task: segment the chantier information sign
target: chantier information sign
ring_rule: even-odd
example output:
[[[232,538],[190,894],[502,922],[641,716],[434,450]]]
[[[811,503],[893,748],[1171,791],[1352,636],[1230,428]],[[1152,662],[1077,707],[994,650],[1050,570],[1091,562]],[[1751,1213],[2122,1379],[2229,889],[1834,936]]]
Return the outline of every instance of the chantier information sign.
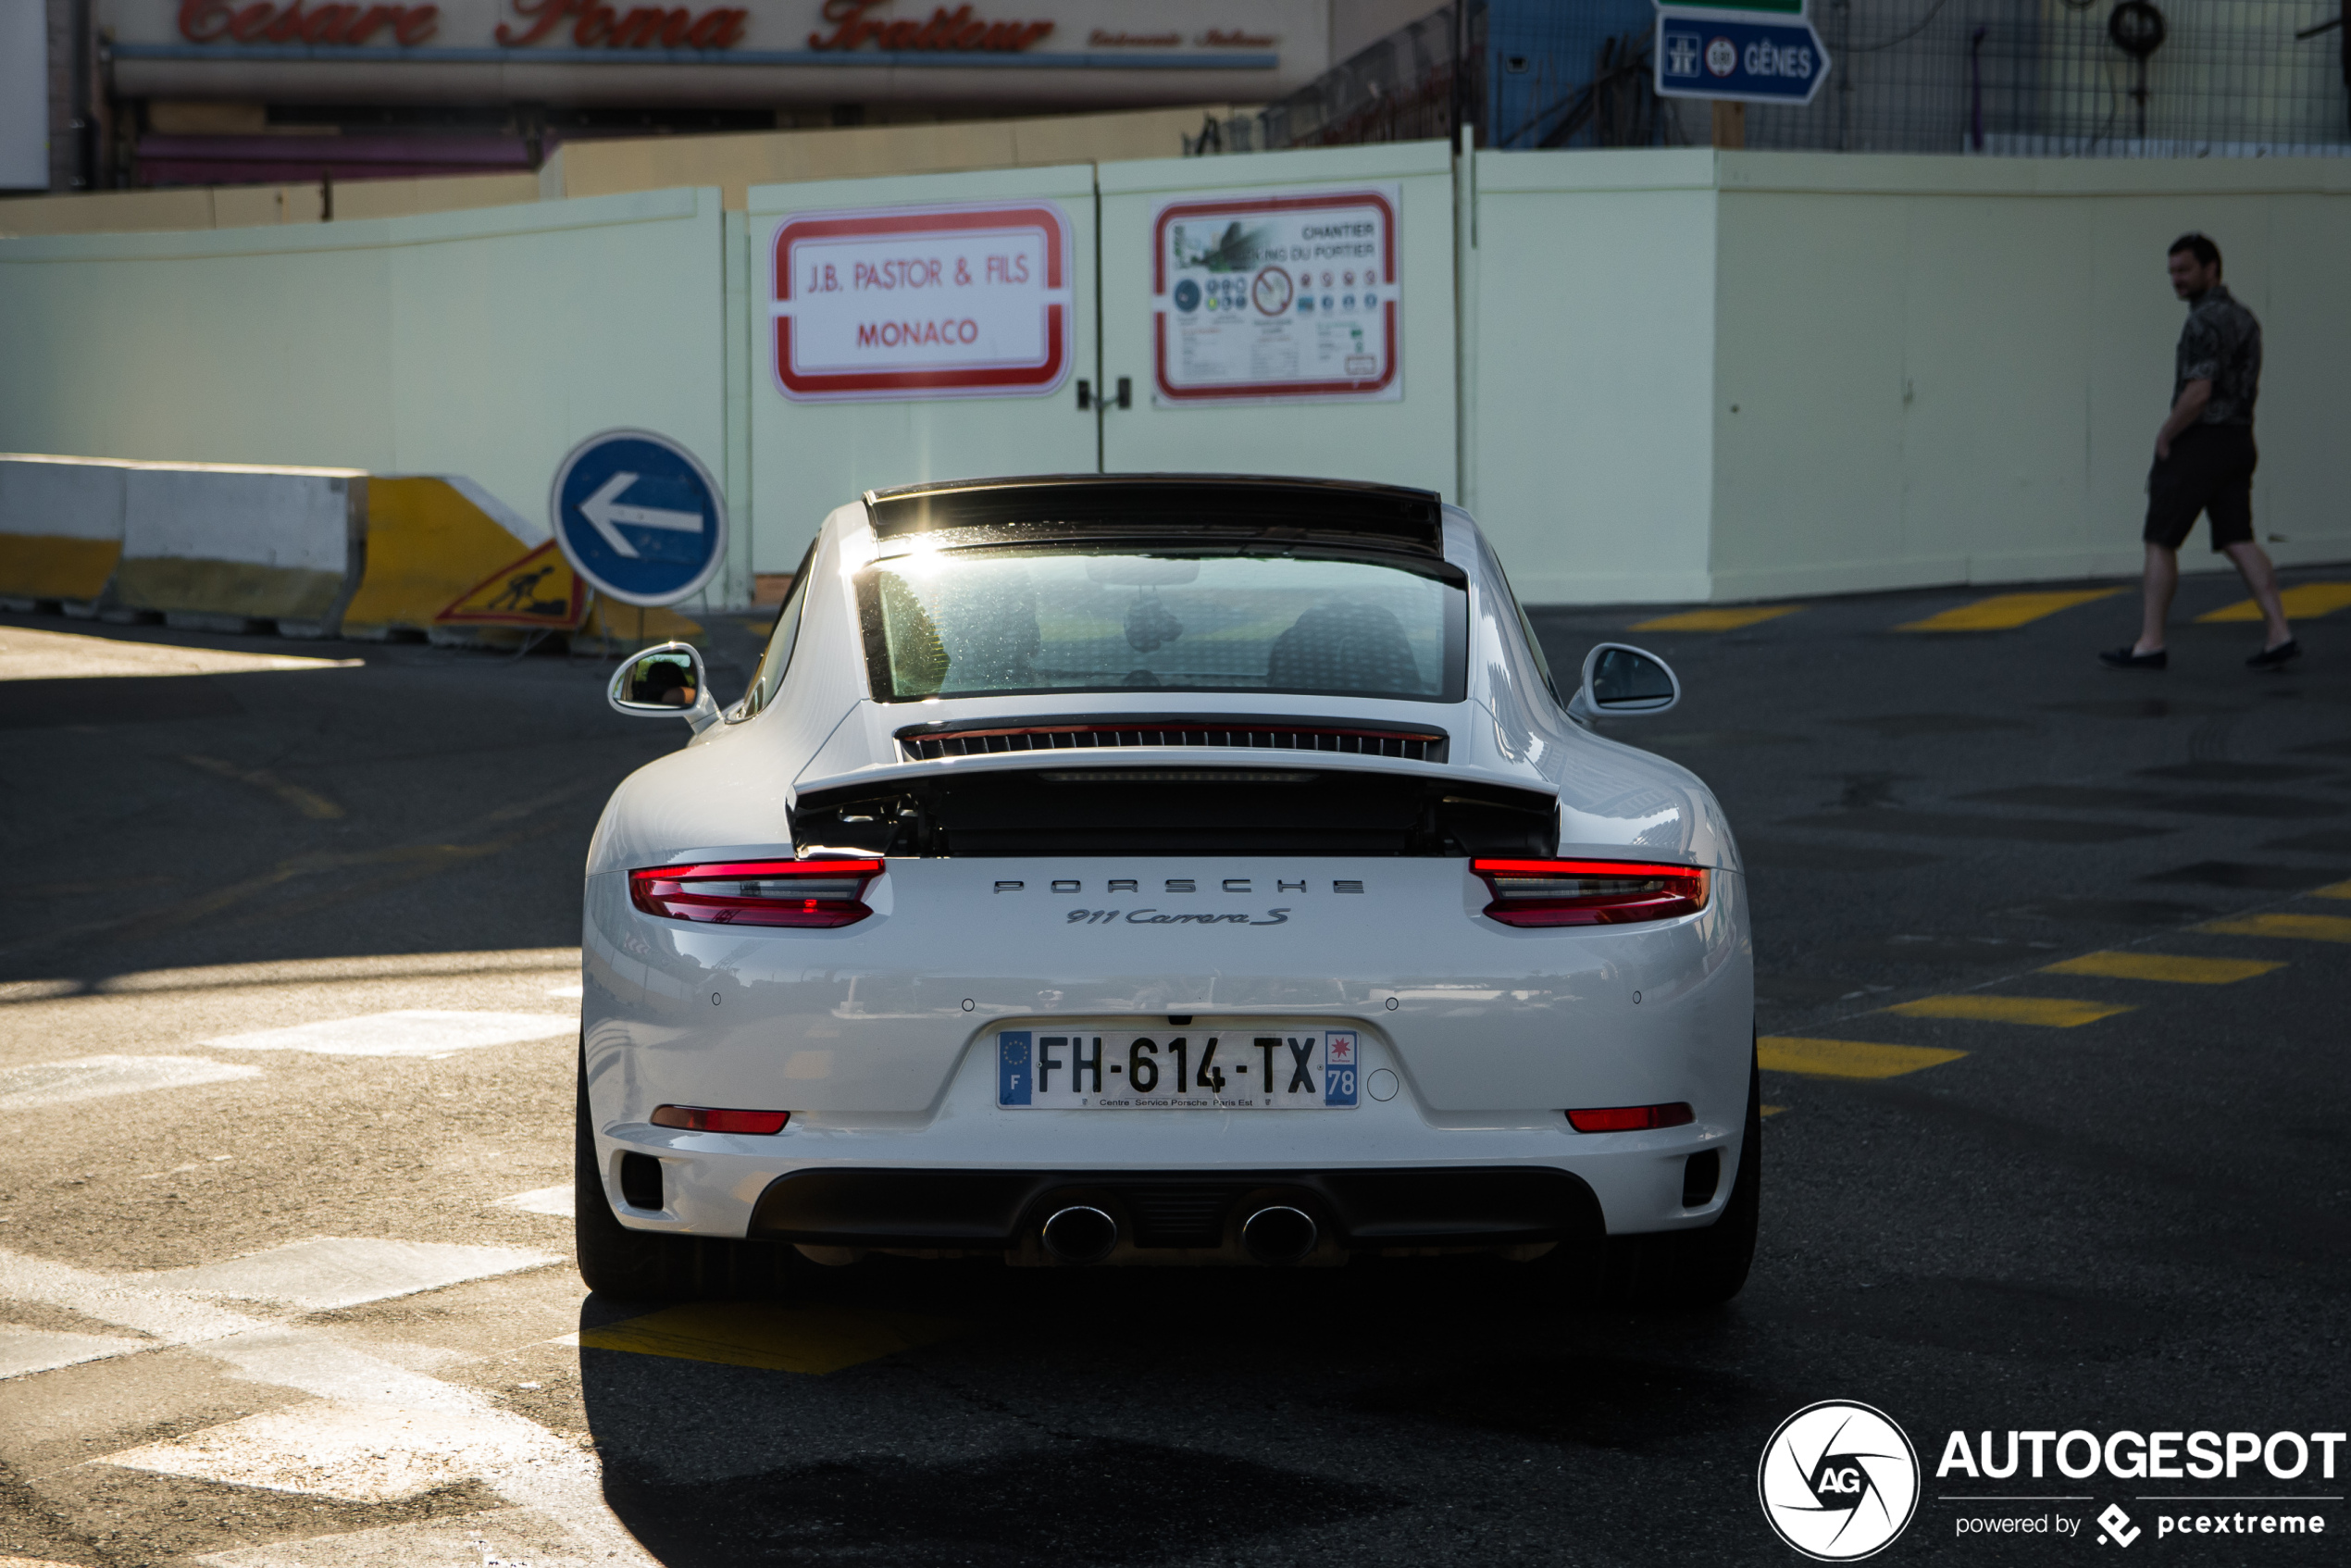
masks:
[[[1400,291],[1397,252],[1398,183],[1188,199],[1162,204],[1153,221],[1152,288],[1154,402],[1169,407],[1250,401],[1401,399],[1398,355]]]

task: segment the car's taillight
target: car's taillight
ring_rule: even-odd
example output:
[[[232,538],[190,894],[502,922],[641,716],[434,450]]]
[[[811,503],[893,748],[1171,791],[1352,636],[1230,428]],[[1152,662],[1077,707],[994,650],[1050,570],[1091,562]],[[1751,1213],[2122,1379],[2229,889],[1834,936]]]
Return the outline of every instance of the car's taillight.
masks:
[[[708,1108],[664,1104],[655,1109],[650,1119],[653,1125],[685,1130],[767,1135],[780,1132],[789,1120],[789,1112]]]
[[[1621,861],[1475,859],[1471,869],[1485,880],[1495,897],[1482,913],[1498,922],[1516,927],[1559,927],[1647,922],[1698,913],[1707,905],[1710,873],[1704,868],[1680,865]]]
[[[1655,1105],[1568,1110],[1565,1114],[1568,1121],[1578,1132],[1596,1133],[1654,1129],[1691,1124],[1694,1120],[1694,1109],[1687,1101]]]
[[[837,927],[861,921],[874,912],[861,901],[865,887],[885,870],[882,861],[843,859],[703,864],[633,870],[629,875],[631,899],[637,908],[650,915],[697,922],[770,927]]]

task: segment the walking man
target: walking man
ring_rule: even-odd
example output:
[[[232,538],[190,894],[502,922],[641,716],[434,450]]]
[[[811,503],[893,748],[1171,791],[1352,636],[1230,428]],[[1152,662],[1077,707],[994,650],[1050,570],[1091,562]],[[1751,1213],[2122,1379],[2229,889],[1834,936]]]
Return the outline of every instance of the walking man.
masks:
[[[2168,270],[2176,295],[2191,306],[2176,352],[2173,405],[2157,436],[2144,538],[2146,552],[2142,632],[2134,644],[2099,653],[2103,663],[2117,668],[2159,670],[2167,666],[2166,619],[2179,579],[2177,553],[2200,514],[2208,515],[2212,549],[2227,554],[2250,589],[2267,623],[2264,649],[2245,661],[2249,667],[2274,671],[2300,653],[2283,613],[2273,566],[2253,535],[2249,490],[2257,460],[2252,424],[2262,356],[2260,324],[2222,285],[2220,251],[2208,236],[2193,232],[2177,239],[2168,253]]]

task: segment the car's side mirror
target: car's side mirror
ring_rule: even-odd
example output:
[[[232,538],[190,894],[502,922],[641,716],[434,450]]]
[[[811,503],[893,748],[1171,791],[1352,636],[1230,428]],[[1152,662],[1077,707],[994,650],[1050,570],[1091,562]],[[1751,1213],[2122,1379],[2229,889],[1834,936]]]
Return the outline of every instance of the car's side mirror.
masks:
[[[688,643],[672,641],[628,656],[609,684],[608,700],[616,710],[628,716],[685,718],[698,732],[718,719],[718,709],[710,692],[705,668],[700,652]]]
[[[1581,687],[1567,708],[1571,716],[1586,724],[1599,716],[1624,716],[1662,713],[1677,704],[1680,695],[1678,680],[1669,666],[1656,655],[1628,645],[1600,642],[1590,651],[1584,662]]]

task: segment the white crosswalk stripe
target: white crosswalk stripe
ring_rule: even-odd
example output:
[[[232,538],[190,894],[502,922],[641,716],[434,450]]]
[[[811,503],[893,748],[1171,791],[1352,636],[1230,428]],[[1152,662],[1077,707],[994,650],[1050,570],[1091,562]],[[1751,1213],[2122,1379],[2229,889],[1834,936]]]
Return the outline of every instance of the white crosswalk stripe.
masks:
[[[243,1377],[304,1392],[343,1408],[330,1422],[347,1435],[375,1416],[387,1451],[422,1433],[439,1434],[440,1452],[512,1502],[544,1512],[564,1528],[574,1551],[617,1568],[641,1568],[653,1562],[610,1513],[603,1500],[599,1469],[593,1454],[466,1388],[410,1371],[308,1329],[229,1311],[156,1283],[158,1276],[115,1277],[0,1250],[0,1297],[64,1308],[109,1324],[140,1330],[223,1363]],[[248,1445],[250,1463],[265,1464],[268,1442],[283,1442],[282,1425]],[[242,1450],[233,1436],[215,1445],[220,1462]],[[256,1431],[251,1425],[227,1423],[243,1435]],[[205,1437],[200,1433],[180,1440],[182,1447]]]
[[[496,1206],[565,1218],[573,1218],[576,1213],[575,1187],[566,1183],[516,1194],[497,1201]]]
[[[145,1348],[151,1342],[137,1338],[38,1330],[0,1324],[0,1381],[128,1353]]]
[[[309,1313],[353,1306],[561,1262],[554,1255],[514,1249],[362,1238],[316,1238],[225,1262],[140,1276],[145,1284],[189,1294],[283,1302]]]
[[[426,1412],[392,1406],[320,1400],[225,1423],[181,1438],[108,1455],[103,1463],[152,1473],[363,1503],[398,1502],[528,1459],[536,1441],[518,1442],[510,1424],[442,1412]]]
[[[0,1112],[36,1109],[115,1095],[255,1077],[263,1070],[253,1065],[216,1062],[194,1056],[138,1056],[102,1054],[0,1070]]]
[[[203,1568],[383,1568],[387,1563],[407,1568],[602,1568],[606,1559],[586,1557],[558,1523],[534,1509],[511,1508],[473,1516],[416,1523],[232,1549],[196,1559]],[[0,1560],[0,1568],[12,1568],[6,1560]]]

